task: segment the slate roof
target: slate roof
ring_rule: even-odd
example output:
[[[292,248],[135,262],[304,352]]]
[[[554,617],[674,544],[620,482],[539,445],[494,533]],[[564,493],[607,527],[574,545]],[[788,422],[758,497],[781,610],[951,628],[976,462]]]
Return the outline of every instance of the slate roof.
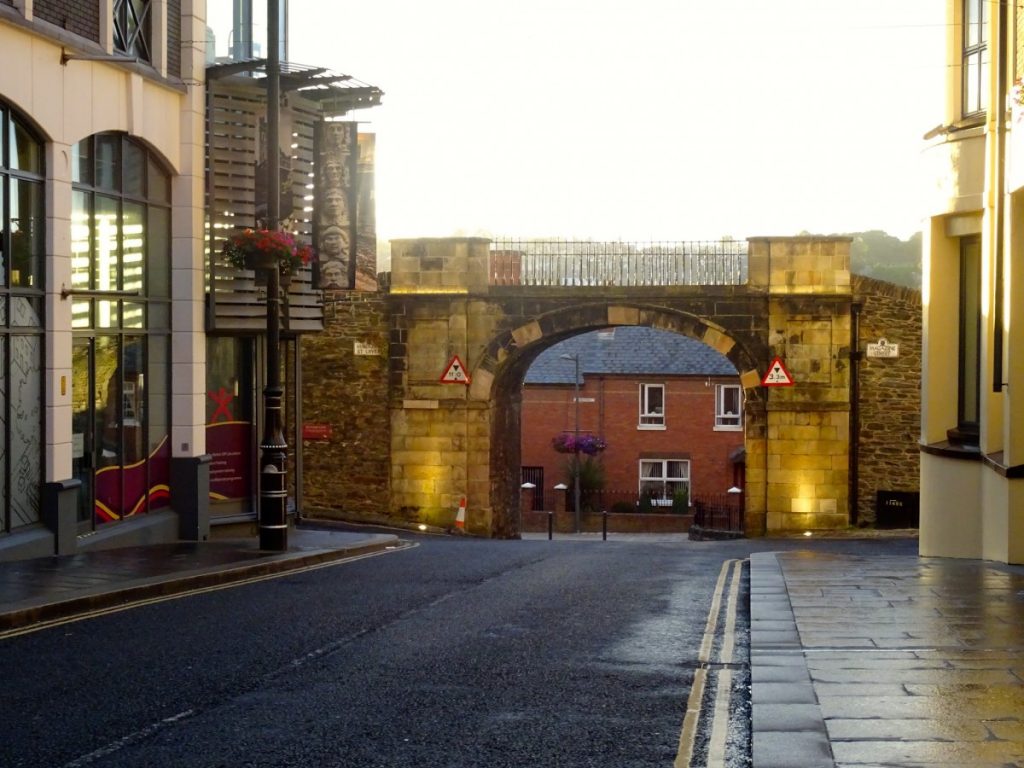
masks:
[[[558,343],[541,353],[527,372],[525,384],[572,384],[575,367],[572,360],[560,359],[561,355],[579,355],[581,380],[588,374],[737,376],[738,372],[727,358],[701,342],[672,332],[637,326],[624,326],[604,331],[593,331],[570,338]]]

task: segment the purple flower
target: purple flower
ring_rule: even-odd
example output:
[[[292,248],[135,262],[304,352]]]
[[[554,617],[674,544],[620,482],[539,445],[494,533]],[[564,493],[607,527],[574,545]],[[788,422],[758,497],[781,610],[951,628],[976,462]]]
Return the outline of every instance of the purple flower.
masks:
[[[560,453],[574,453],[578,452],[592,456],[596,455],[607,448],[608,444],[602,437],[587,433],[576,437],[573,433],[563,432],[553,438],[552,445],[555,450]]]

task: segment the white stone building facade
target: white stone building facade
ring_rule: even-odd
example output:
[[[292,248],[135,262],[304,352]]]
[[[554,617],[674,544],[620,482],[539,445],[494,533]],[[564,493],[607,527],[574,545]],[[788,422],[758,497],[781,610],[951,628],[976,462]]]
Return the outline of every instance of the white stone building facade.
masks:
[[[3,517],[0,521],[0,559],[76,551],[95,546],[202,536],[195,515],[205,499],[204,162],[204,52],[206,33],[205,0],[81,0],[0,0],[0,114],[4,139],[0,165],[1,333],[0,394]]]

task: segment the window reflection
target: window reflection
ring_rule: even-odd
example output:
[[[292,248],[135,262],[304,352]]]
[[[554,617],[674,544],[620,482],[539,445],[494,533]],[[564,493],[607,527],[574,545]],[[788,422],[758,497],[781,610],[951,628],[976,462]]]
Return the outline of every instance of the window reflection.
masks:
[[[42,142],[36,138],[31,127],[0,103],[0,274],[0,535],[17,527],[38,524],[41,481],[43,389],[41,264],[45,241],[44,155]]]
[[[13,170],[27,171],[36,174],[42,174],[42,146],[34,139],[26,128],[17,121],[12,120],[10,126],[10,163],[9,167]]]
[[[38,283],[37,277],[44,243],[43,188],[42,183],[23,180],[11,180],[11,209],[10,213],[11,239],[10,280],[12,285],[20,287],[36,287]]]
[[[93,485],[87,489],[95,512],[90,521],[102,523],[145,512],[168,503],[170,385],[168,300],[170,264],[169,176],[142,145],[121,134],[97,134],[81,143],[76,158],[94,157],[94,186],[84,179],[75,187],[72,217],[72,284],[87,294],[75,297],[71,312],[79,343],[94,348],[89,379],[93,392],[90,402],[97,426],[91,437],[83,433],[83,440],[94,441],[84,449],[98,455]],[[157,200],[146,200],[148,190],[157,190]],[[80,159],[79,169],[89,165]],[[149,303],[154,295],[159,303]]]
[[[143,206],[135,204],[125,203],[123,213],[122,235],[123,251],[122,257],[123,267],[122,281],[124,290],[141,292],[143,288],[144,216]]]
[[[73,289],[87,289],[90,285],[90,214],[88,204],[88,197],[83,191],[73,191],[70,235],[71,233],[71,281]]]
[[[120,250],[119,245],[118,208],[117,201],[98,195],[95,199],[94,226],[94,234],[95,252],[93,262],[95,288],[102,291],[118,290],[119,254]]]

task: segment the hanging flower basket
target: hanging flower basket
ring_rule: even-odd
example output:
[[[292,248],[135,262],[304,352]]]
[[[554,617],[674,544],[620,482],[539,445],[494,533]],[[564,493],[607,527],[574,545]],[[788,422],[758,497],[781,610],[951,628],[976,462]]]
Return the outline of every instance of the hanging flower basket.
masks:
[[[578,436],[568,432],[564,432],[552,438],[552,445],[556,452],[563,453],[581,453],[592,456],[596,455],[606,449],[608,444],[602,437],[591,434],[582,434]]]
[[[224,243],[222,251],[228,263],[237,268],[255,270],[258,276],[263,272],[276,268],[282,276],[289,278],[300,268],[308,264],[313,256],[310,246],[297,244],[293,236],[287,232],[272,230],[258,230],[246,229],[231,236]]]

